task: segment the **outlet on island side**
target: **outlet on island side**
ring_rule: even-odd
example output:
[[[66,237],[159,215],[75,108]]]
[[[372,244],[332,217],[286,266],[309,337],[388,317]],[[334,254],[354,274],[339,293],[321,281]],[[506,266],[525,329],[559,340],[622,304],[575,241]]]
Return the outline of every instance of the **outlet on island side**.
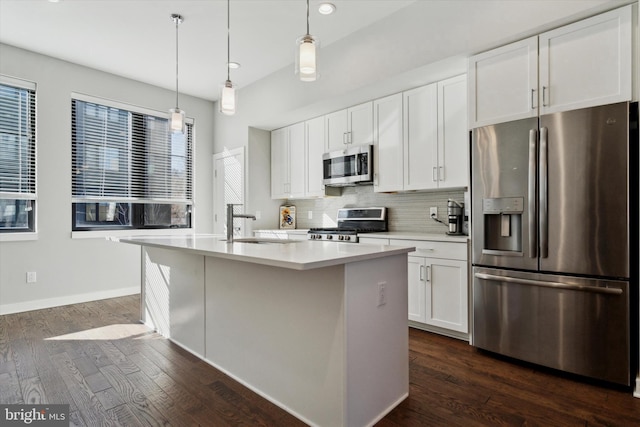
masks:
[[[386,304],[386,290],[385,288],[387,283],[385,282],[381,282],[379,283],[378,284],[378,299],[377,306],[379,307],[385,304]]]
[[[29,283],[36,283],[37,279],[36,274],[36,272],[27,272],[26,275],[26,282]]]

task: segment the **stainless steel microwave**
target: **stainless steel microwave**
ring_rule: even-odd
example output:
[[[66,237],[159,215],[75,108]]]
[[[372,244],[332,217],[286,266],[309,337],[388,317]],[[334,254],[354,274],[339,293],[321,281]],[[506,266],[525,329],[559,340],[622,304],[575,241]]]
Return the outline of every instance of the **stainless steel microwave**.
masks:
[[[373,177],[373,173],[372,169],[373,165],[372,157],[373,145],[359,145],[323,154],[323,183],[327,186],[344,186],[368,183],[372,183]]]

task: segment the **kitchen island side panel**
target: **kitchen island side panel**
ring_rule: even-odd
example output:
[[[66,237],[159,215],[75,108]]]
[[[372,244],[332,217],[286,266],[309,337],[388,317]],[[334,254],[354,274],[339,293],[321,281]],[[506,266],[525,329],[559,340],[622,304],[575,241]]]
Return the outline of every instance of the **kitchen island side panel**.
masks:
[[[310,425],[327,426],[344,426],[344,356],[345,348],[344,265],[301,271],[210,257],[206,257],[206,361]]]
[[[144,246],[142,250],[143,262],[143,322],[174,342],[199,357],[204,357],[205,345],[204,280],[204,256],[184,253],[171,249],[166,249]]]
[[[409,389],[408,320],[408,284],[407,254],[401,254],[377,260],[368,260],[355,263],[346,264],[345,279],[347,284],[345,291],[347,345],[346,387],[347,417],[345,426],[372,426],[382,418],[408,396]]]

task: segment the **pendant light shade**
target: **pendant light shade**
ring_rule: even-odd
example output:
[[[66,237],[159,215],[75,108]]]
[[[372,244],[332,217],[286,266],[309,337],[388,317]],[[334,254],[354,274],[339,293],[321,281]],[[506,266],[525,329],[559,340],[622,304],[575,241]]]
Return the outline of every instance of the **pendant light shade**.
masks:
[[[307,0],[307,33],[296,40],[296,51],[295,72],[301,81],[310,82],[314,81],[319,77],[318,70],[318,54],[320,44],[317,38],[309,34],[309,0]]]
[[[221,113],[228,115],[234,115],[236,111],[236,94],[235,87],[230,79],[230,27],[230,2],[227,0],[228,5],[227,10],[227,79],[222,86],[221,89],[219,104]]]
[[[235,88],[233,84],[230,80],[227,80],[221,89],[220,102],[220,112],[227,115],[231,115],[235,114],[236,110],[236,95]]]
[[[171,133],[184,133],[185,129],[185,112],[177,107],[170,110],[170,129]]]
[[[175,46],[176,50],[176,66],[175,64],[176,72],[176,107],[169,110],[170,116],[170,133],[185,133],[185,112],[178,107],[178,93],[179,95],[178,83],[178,26],[182,23],[183,19],[181,15],[172,13],[171,18],[175,24],[176,32],[176,42]]]

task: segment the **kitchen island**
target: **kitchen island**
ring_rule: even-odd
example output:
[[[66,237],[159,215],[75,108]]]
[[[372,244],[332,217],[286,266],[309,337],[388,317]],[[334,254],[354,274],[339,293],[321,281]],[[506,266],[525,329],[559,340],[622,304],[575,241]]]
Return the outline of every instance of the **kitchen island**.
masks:
[[[141,245],[143,266],[142,311],[143,321],[171,340],[310,425],[325,426],[371,426],[408,396],[407,259],[407,253],[415,249],[410,247],[305,241],[267,242],[246,241],[229,243],[217,236],[185,236],[118,239],[122,242]]]

